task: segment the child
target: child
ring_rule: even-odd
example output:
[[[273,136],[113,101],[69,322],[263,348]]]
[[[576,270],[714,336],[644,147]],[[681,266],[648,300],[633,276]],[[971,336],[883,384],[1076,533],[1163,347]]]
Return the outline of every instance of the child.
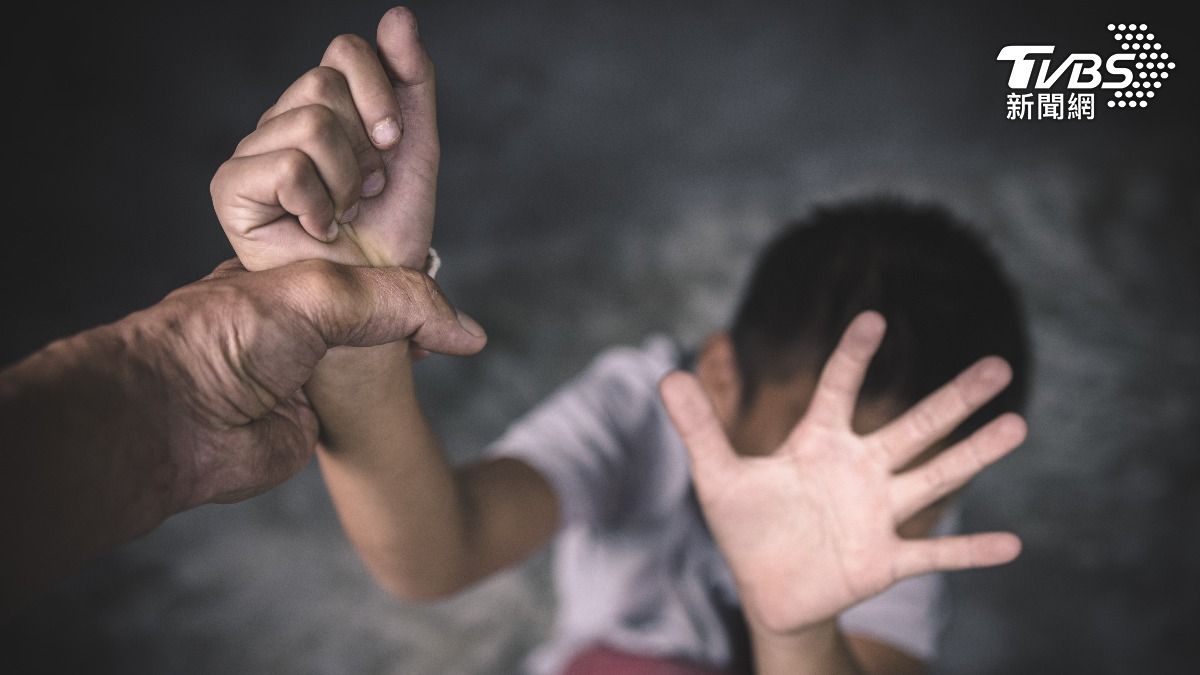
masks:
[[[405,599],[441,598],[528,557],[553,540],[560,608],[555,637],[529,659],[535,672],[744,672],[752,658],[757,672],[918,672],[933,650],[938,577],[919,573],[1003,563],[1015,557],[1020,543],[1005,533],[923,540],[953,527],[937,502],[1019,443],[1026,433],[1019,416],[996,414],[1021,405],[1026,361],[1022,323],[1013,293],[987,250],[942,210],[881,200],[825,208],[785,231],[766,249],[729,331],[718,331],[692,356],[663,337],[602,353],[584,373],[514,425],[475,462],[452,468],[420,414],[412,386],[410,344],[329,352],[305,390],[322,423],[321,467],[346,531],[380,584]],[[255,270],[309,257],[369,265],[426,266],[438,156],[431,68],[408,12],[392,9],[380,23],[378,55],[360,38],[337,38],[321,64],[289,88],[213,180],[214,207],[244,266]],[[1013,378],[1015,385],[985,407]]]

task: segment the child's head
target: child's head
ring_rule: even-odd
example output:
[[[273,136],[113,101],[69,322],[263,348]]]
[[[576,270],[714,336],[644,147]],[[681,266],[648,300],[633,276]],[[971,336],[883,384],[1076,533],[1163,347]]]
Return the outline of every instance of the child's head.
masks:
[[[867,373],[854,422],[861,433],[876,428],[942,385],[982,356],[999,354],[1013,367],[1013,384],[956,431],[958,439],[1004,410],[1020,410],[1025,396],[1028,360],[1024,323],[1016,293],[985,243],[943,208],[878,197],[820,207],[811,216],[784,229],[762,252],[729,332],[712,336],[700,354],[696,368],[739,452],[752,455],[773,450],[803,413],[821,368],[852,318],[865,309],[880,311],[888,322],[887,334]]]

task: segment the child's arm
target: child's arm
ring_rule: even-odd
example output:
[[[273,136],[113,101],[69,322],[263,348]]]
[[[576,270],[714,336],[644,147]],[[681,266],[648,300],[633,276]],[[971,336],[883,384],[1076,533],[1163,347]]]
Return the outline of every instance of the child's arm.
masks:
[[[238,255],[249,269],[263,269],[299,259],[322,258],[359,265],[395,265],[420,268],[426,259],[431,236],[439,155],[432,65],[418,39],[410,13],[393,9],[379,22],[379,54],[361,39],[343,36],[331,43],[319,68],[309,72],[288,89],[215,176],[212,187],[215,209]],[[319,452],[321,466],[344,526],[370,568],[385,586],[408,597],[432,597],[446,594],[528,555],[548,539],[557,526],[557,499],[544,479],[527,465],[514,460],[495,460],[457,471],[450,468],[418,407],[413,389],[409,350],[416,345],[397,343],[373,348],[330,350],[304,388],[321,421],[325,445]],[[477,325],[464,317],[463,326],[483,337]],[[429,279],[424,292],[441,293]]]
[[[558,525],[558,500],[543,477],[523,462],[509,459],[490,460],[458,469],[452,468],[418,407],[406,345],[398,344],[376,349],[365,359],[360,349],[326,358],[306,388],[325,430],[325,446],[318,454],[323,473],[345,529],[378,581],[396,595],[409,599],[440,598],[527,557],[549,540]]]
[[[855,318],[826,364],[806,414],[772,456],[742,458],[733,451],[700,385],[688,374],[672,373],[660,384],[664,401],[691,454],[694,483],[705,516],[736,580],[751,632],[760,673],[854,673],[860,669],[835,623],[836,615],[904,578],[928,572],[989,566],[1008,562],[1017,556],[1021,542],[1011,533],[992,533],[931,539],[904,539],[897,535],[896,526],[961,485],[1024,440],[1025,422],[1015,414],[1004,414],[919,467],[901,471],[915,456],[944,436],[1007,385],[1012,374],[1006,363],[994,357],[983,359],[903,415],[877,431],[860,437],[849,426],[868,364],[883,338],[884,320],[872,311]]]
[[[524,463],[503,459],[455,470],[447,462],[441,446],[424,419],[416,397],[407,345],[401,343],[378,348],[364,357],[362,351],[333,354],[322,364],[306,388],[325,429],[325,445],[318,454],[322,471],[344,527],[369,569],[383,586],[400,597],[417,600],[442,597],[526,557],[549,539],[557,525],[557,499],[543,478]]]

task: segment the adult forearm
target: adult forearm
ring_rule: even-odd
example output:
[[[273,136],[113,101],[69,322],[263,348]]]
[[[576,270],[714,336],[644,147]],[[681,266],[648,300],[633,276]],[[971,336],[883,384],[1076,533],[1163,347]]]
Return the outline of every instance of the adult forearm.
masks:
[[[169,458],[164,408],[167,404],[151,348],[147,317],[144,311],[118,322],[59,340],[0,373],[0,429],[7,435],[0,473],[0,541],[4,545],[1,603],[10,609],[55,579],[74,571],[85,561],[109,547],[151,530],[180,506],[182,474]]]
[[[797,632],[782,634],[771,631],[751,620],[751,635],[757,675],[864,675],[865,671],[859,665],[852,654],[848,644],[834,620],[826,621]]]
[[[323,474],[347,534],[378,581],[388,590],[405,599],[432,599],[452,593],[467,583],[471,540],[466,503],[454,472],[418,406],[406,342],[369,348],[331,351],[305,388],[322,422],[323,447],[318,454]]]

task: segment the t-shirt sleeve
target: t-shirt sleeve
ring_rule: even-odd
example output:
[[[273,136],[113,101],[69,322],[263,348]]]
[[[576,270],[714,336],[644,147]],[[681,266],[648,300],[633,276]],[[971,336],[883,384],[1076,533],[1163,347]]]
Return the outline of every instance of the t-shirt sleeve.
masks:
[[[630,448],[643,426],[651,422],[657,400],[657,381],[674,366],[674,347],[664,338],[651,339],[642,348],[616,347],[599,354],[587,369],[509,427],[483,454],[488,457],[510,457],[525,461],[551,484],[559,499],[563,524],[604,524],[612,521],[622,511],[635,507],[624,493],[640,482],[632,479],[644,470],[645,454]]]
[[[941,573],[931,573],[902,580],[881,593],[840,614],[839,623],[844,633],[869,637],[894,646],[922,660],[931,661],[936,654],[938,636],[945,622],[944,579]],[[958,530],[959,507],[950,505],[929,536],[935,537],[951,535]]]

